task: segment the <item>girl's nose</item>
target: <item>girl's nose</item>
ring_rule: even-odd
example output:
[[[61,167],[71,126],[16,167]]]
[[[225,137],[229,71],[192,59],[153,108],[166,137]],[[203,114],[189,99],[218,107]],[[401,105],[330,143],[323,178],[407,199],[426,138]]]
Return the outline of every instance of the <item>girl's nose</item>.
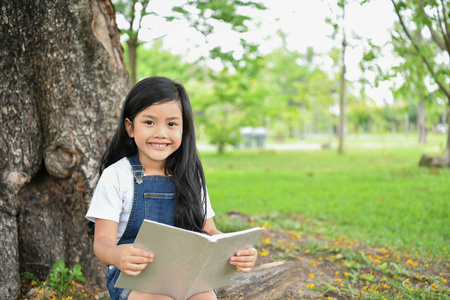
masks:
[[[155,129],[154,136],[158,138],[166,138],[167,136],[167,128],[164,126],[156,126]]]

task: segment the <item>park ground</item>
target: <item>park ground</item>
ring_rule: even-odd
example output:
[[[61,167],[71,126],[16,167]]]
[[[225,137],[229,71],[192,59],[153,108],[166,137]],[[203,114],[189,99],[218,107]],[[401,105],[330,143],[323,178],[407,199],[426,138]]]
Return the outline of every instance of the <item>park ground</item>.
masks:
[[[249,216],[234,212],[230,212],[225,216],[218,216],[237,228],[242,228],[254,226],[261,226],[265,228],[257,245],[258,255],[257,266],[277,261],[291,261],[296,269],[295,275],[296,281],[285,289],[281,299],[450,299],[450,260],[437,257],[418,257],[406,251],[395,250],[388,246],[364,245],[355,240],[348,239],[342,236],[332,239],[328,239],[315,231],[315,227],[321,226],[308,218],[298,215],[289,216],[285,218],[285,230],[271,224],[273,216]],[[35,294],[33,297],[23,295],[23,299],[83,299],[109,299],[105,291],[94,288],[81,283],[73,283],[69,296],[58,297],[48,291]],[[29,291],[32,285],[30,281],[24,278],[23,294]],[[246,299],[244,295],[240,298],[234,298],[222,297],[218,299]]]
[[[334,147],[317,147],[327,145],[326,141],[301,142],[290,146],[275,145],[264,149],[251,149],[229,150],[221,155],[204,148],[200,153],[204,168],[209,192],[216,214],[215,220],[219,229],[228,232],[259,226],[265,228],[257,245],[259,256],[257,264],[261,265],[276,261],[288,261],[296,267],[295,281],[284,290],[281,299],[450,299],[450,233],[447,226],[450,222],[449,169],[428,168],[418,167],[421,154],[438,155],[443,152],[446,137],[442,136],[430,137],[427,145],[417,145],[415,137],[386,136],[348,140],[345,154],[337,154]],[[104,293],[75,282],[64,299],[107,299]],[[24,295],[33,283],[24,277]],[[306,146],[298,150],[299,144]],[[38,296],[30,299],[44,299]]]

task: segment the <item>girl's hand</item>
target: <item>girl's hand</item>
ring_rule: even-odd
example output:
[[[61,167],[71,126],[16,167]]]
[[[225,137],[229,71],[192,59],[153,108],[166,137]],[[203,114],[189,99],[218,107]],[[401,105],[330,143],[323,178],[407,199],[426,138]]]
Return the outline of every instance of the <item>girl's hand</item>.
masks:
[[[131,276],[135,276],[139,275],[144,268],[150,263],[153,262],[154,255],[151,253],[144,250],[132,247],[132,244],[124,244],[116,246],[116,266],[124,273]]]
[[[254,247],[239,251],[235,254],[236,255],[231,257],[229,261],[231,265],[235,265],[238,270],[245,273],[250,272],[250,271],[255,264],[257,259],[257,251]]]

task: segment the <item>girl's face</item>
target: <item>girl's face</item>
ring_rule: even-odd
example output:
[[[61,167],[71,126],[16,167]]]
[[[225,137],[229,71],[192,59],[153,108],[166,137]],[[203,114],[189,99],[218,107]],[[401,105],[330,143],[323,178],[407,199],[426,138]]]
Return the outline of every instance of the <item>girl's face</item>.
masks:
[[[167,158],[180,147],[182,140],[183,127],[181,105],[177,100],[151,105],[136,115],[132,123],[127,117],[125,120],[125,127],[130,137],[133,138],[137,146],[139,158],[145,169],[145,174],[164,174],[164,164]]]

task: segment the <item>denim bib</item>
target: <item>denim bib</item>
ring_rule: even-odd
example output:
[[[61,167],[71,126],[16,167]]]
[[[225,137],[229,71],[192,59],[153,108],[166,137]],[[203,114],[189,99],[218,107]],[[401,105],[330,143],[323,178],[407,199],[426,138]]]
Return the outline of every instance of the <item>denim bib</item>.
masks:
[[[171,175],[150,175],[148,176],[144,175],[144,169],[138,158],[137,154],[134,155],[127,157],[132,167],[134,186],[134,194],[132,207],[129,219],[124,232],[117,245],[133,243],[144,220],[146,219],[174,226],[175,199],[174,201],[174,183]],[[127,299],[131,291],[114,287],[114,286],[121,271],[115,266],[108,266],[107,271],[107,287],[112,300],[122,299]]]

